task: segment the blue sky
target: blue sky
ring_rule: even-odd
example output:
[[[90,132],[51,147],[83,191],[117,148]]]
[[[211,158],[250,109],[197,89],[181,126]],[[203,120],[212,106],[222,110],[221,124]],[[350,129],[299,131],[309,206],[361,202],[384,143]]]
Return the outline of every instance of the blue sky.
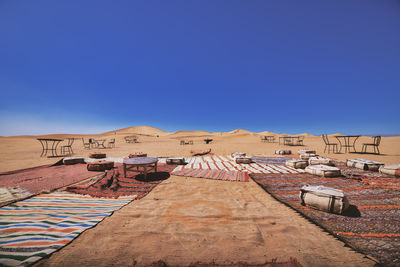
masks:
[[[44,134],[49,133],[96,133],[130,126],[149,125],[169,131],[186,130],[228,131],[239,128],[257,132],[264,131],[295,133],[331,133],[400,134],[400,2],[396,0],[302,1],[229,0],[205,1],[72,1],[6,1],[0,0],[0,88],[2,93],[0,109],[0,135]]]

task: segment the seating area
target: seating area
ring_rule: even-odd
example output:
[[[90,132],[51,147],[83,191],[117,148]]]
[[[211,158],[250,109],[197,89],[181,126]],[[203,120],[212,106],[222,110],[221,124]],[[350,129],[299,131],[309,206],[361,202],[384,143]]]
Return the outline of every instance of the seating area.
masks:
[[[357,153],[356,145],[357,140],[362,136],[358,135],[339,135],[333,136],[337,139],[338,143],[330,141],[327,135],[323,134],[322,137],[324,144],[325,144],[324,153],[330,153],[331,151],[334,153],[342,153],[342,151],[345,153]],[[381,140],[381,136],[372,136],[371,142],[366,143],[362,143],[361,151],[357,152],[359,153],[363,153],[380,154],[379,147]]]
[[[125,136],[124,138],[127,144],[128,143],[138,143],[138,139],[137,136]]]
[[[275,136],[262,136],[260,137],[262,142],[273,143],[275,143]]]

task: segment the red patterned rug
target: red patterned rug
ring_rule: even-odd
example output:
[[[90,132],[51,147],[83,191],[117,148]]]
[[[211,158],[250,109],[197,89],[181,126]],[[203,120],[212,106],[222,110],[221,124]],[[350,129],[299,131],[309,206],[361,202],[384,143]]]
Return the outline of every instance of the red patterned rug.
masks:
[[[68,187],[67,191],[80,194],[93,196],[94,197],[117,198],[121,196],[136,195],[139,199],[145,196],[155,187],[163,181],[170,177],[170,173],[177,165],[158,164],[156,173],[152,172],[148,173],[145,180],[143,175],[136,172],[129,171],[127,177],[123,177],[123,170],[121,165],[118,166],[102,175],[98,175],[95,179],[91,179],[84,183]]]
[[[247,182],[249,181],[249,177],[248,173],[244,172],[232,171],[217,170],[207,169],[183,169],[181,170],[177,170],[172,172],[171,174],[173,175],[189,177],[204,178],[217,180],[232,181]]]
[[[280,201],[295,209],[313,222],[322,227],[357,250],[378,259],[382,264],[391,266],[400,264],[400,180],[394,176],[382,175],[376,172],[359,170],[354,168],[346,167],[341,162],[335,165],[342,170],[343,176],[336,178],[327,178],[315,176],[308,174],[254,174],[250,175],[258,184]],[[350,203],[350,208],[342,215],[333,214],[302,206],[299,196],[300,188],[305,185],[322,185],[343,190]]]
[[[86,168],[86,164],[76,164],[74,165],[66,165],[52,166],[48,165],[8,172],[4,173],[0,173],[0,187],[13,187],[17,186],[23,190],[27,191],[32,196],[40,193],[54,190],[86,179],[99,174],[101,172],[89,172]],[[0,203],[0,205],[7,204],[8,202]],[[14,201],[19,199],[17,197]]]

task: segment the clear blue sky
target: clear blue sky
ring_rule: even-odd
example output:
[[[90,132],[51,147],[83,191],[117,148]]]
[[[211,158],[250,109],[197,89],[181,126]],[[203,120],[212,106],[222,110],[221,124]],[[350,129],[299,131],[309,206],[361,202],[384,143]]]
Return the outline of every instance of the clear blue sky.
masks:
[[[96,133],[130,126],[149,125],[169,131],[184,130],[228,131],[239,128],[257,132],[267,130],[275,132],[299,133],[306,132],[315,134],[330,133],[400,134],[400,0],[297,1],[235,0],[197,1],[186,0],[178,1],[60,1],[48,0],[22,1],[0,1],[0,83],[1,95],[0,118],[0,135],[42,134],[47,133]]]

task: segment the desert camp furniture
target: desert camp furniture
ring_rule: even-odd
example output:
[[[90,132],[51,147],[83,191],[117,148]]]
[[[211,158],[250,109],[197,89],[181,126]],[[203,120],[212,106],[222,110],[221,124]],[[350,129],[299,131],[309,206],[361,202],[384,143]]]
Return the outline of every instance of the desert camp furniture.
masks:
[[[316,154],[306,153],[304,154],[300,154],[299,157],[300,155],[300,159],[305,160],[307,160],[312,157],[316,157],[317,156]]]
[[[170,157],[166,159],[166,163],[169,164],[173,164],[184,165],[185,163],[185,159],[182,157]]]
[[[303,169],[307,167],[309,165],[307,160],[302,160],[294,159],[292,160],[287,160],[285,163],[286,166],[291,167],[297,169]]]
[[[374,150],[375,155],[376,154],[380,154],[379,147],[381,139],[381,136],[374,136],[373,139],[373,143],[363,143],[362,148],[362,152],[365,153],[366,153],[367,148],[368,146],[372,146]]]
[[[36,139],[41,143],[42,147],[42,152],[40,156],[40,157],[45,156],[47,156],[47,154],[50,150],[51,153],[52,154],[47,157],[56,157],[58,156],[57,151],[57,147],[59,143],[63,141],[63,139],[57,139],[41,138]]]
[[[307,166],[305,169],[306,172],[315,175],[325,177],[337,177],[341,176],[341,172],[339,168],[325,165],[313,165],[311,166]]]
[[[129,154],[128,158],[143,157],[147,157],[147,153],[138,152],[134,152],[134,153]]]
[[[137,136],[125,136],[124,138],[127,143],[135,143],[139,142],[137,140]]]
[[[114,138],[110,140],[107,145],[108,148],[115,148],[115,138]]]
[[[245,157],[246,155],[246,153],[242,152],[235,152],[231,154],[231,157],[234,158],[241,157]]]
[[[300,149],[299,151],[298,149],[298,154],[316,154],[316,151],[311,149]]]
[[[204,140],[205,144],[208,144],[212,142],[214,140],[212,139],[207,138],[205,139]]]
[[[291,150],[284,150],[280,149],[282,150],[275,150],[275,154],[284,155],[286,155],[291,154]]]
[[[103,149],[107,148],[105,146],[106,139],[94,139],[95,144],[96,142],[96,147],[99,148],[105,148]]]
[[[346,166],[353,167],[364,170],[377,171],[378,171],[380,167],[384,165],[384,164],[380,162],[362,159],[347,159],[346,162]]]
[[[281,143],[281,139],[284,145],[293,146],[300,146],[304,145],[303,140],[304,140],[304,136],[281,136],[283,137],[279,137],[279,144]]]
[[[91,143],[89,141],[87,142],[86,143],[84,138],[82,138],[82,141],[85,149],[91,149]]]
[[[106,158],[106,154],[105,153],[95,152],[93,153],[91,153],[89,154],[89,158],[98,159],[102,158]]]
[[[114,162],[112,161],[94,161],[96,162],[91,162],[87,164],[87,170],[90,171],[103,171],[112,169],[114,166]]]
[[[383,174],[392,175],[399,177],[400,177],[400,164],[395,164],[391,165],[386,165],[382,166],[379,168],[379,172]]]
[[[310,186],[306,185],[301,188],[300,193],[301,204],[309,207],[327,212],[339,214],[343,213],[349,206],[349,203],[347,199],[342,190],[332,188],[323,186]]]
[[[274,143],[275,141],[275,136],[261,136],[261,141],[263,142]]]
[[[62,145],[61,148],[61,154],[64,155],[71,155],[73,154],[72,145],[74,141],[74,138],[68,138],[67,144],[66,145]]]
[[[68,157],[63,159],[63,164],[66,165],[70,165],[82,163],[85,163],[85,161],[83,157]]]
[[[311,157],[308,159],[309,165],[323,165],[334,166],[334,164],[332,160],[328,158],[318,157]]]
[[[359,135],[349,135],[347,136],[335,136],[339,142],[340,146],[340,148],[339,152],[341,153],[343,146],[344,148],[345,153],[350,152],[351,147],[353,150],[353,152],[356,152],[355,145],[356,140],[361,136]]]
[[[338,144],[336,143],[330,143],[327,135],[322,135],[323,140],[325,144],[325,147],[324,152],[325,154],[327,147],[328,149],[328,153],[330,153],[330,150],[332,146],[332,149],[333,153],[337,153],[338,151]]]
[[[187,141],[181,140],[180,143],[180,145],[193,145],[193,141],[191,140]]]
[[[248,164],[252,163],[252,161],[251,157],[241,156],[235,158],[235,162],[239,164]]]
[[[158,158],[148,157],[137,157],[135,158],[128,158],[123,160],[123,165],[124,177],[128,177],[127,176],[126,174],[128,170],[131,170],[136,171],[144,175],[144,179],[146,179],[148,171],[155,170],[153,171],[157,172],[157,166]]]

